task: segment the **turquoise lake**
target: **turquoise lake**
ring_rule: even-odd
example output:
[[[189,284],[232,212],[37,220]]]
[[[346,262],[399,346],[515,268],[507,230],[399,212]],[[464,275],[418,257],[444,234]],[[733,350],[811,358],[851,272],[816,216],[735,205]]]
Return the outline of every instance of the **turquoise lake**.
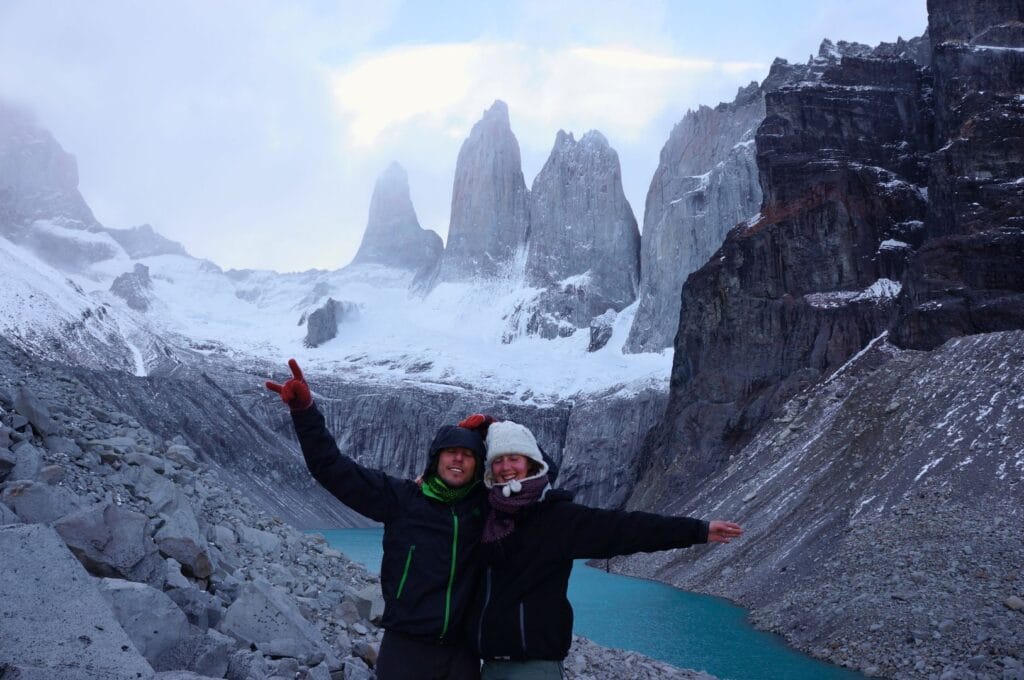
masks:
[[[606,573],[578,561],[574,567],[568,594],[575,613],[575,632],[605,646],[632,650],[680,667],[703,670],[725,680],[862,680],[865,676],[815,660],[786,646],[778,636],[758,631],[747,623],[745,610],[722,599],[685,592],[660,583]],[[320,531],[331,545],[375,573],[380,573],[382,528]]]

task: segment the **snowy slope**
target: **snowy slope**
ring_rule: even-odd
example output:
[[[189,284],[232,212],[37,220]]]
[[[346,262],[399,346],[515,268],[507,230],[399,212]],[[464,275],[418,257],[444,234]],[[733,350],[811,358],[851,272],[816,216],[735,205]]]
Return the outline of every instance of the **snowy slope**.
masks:
[[[1,298],[4,332],[36,352],[59,353],[54,338],[65,337],[63,353],[89,365],[106,365],[142,375],[169,354],[185,361],[189,353],[220,355],[231,359],[280,365],[293,356],[311,373],[326,372],[369,381],[447,385],[485,390],[505,398],[540,403],[616,388],[632,391],[652,386],[665,386],[671,363],[671,353],[624,355],[620,350],[636,306],[617,315],[612,340],[601,350],[588,354],[589,332],[583,328],[570,337],[548,340],[523,335],[510,343],[502,342],[515,312],[528,307],[539,292],[519,280],[443,283],[425,296],[410,291],[411,273],[378,265],[356,265],[337,270],[281,274],[269,271],[223,271],[211,262],[180,255],[161,255],[132,260],[123,250],[74,274],[62,273],[7,240],[1,240],[5,286]],[[316,348],[306,348],[303,317],[330,298],[358,304],[359,314],[341,324],[336,338]],[[108,290],[115,277],[131,270],[136,262],[148,266],[151,275],[150,310],[139,314]]]

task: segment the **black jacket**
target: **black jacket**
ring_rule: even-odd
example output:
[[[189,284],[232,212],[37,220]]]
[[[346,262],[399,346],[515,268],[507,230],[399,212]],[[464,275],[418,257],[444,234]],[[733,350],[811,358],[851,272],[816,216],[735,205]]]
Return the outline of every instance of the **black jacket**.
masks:
[[[461,501],[448,505],[426,497],[413,481],[392,477],[382,472],[363,467],[341,454],[320,413],[315,406],[293,414],[293,421],[307,466],[315,479],[342,502],[366,517],[384,523],[383,554],[380,578],[385,605],[382,626],[388,630],[443,644],[462,641],[463,619],[479,578],[480,564],[478,549],[486,505],[484,489],[481,483]]]
[[[547,493],[545,499],[524,508],[518,513],[515,532],[498,542],[483,545],[481,551],[485,565],[485,572],[469,615],[467,630],[471,645],[483,659],[520,660],[533,659],[562,660],[567,656],[571,644],[573,613],[567,597],[568,582],[574,558],[606,558],[618,555],[671,549],[707,542],[708,524],[701,520],[683,517],[667,517],[648,513],[601,510],[574,504],[570,492],[555,490]]]

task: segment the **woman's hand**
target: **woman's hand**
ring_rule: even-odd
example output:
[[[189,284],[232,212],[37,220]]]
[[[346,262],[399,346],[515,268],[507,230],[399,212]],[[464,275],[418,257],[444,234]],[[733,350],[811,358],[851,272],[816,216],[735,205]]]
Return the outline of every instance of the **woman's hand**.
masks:
[[[743,534],[743,529],[737,524],[732,522],[719,520],[709,522],[708,543],[727,543]]]
[[[308,409],[313,402],[310,390],[304,378],[302,371],[294,359],[290,359],[288,364],[294,376],[283,384],[267,381],[266,388],[280,395],[283,402],[294,412],[302,411]]]

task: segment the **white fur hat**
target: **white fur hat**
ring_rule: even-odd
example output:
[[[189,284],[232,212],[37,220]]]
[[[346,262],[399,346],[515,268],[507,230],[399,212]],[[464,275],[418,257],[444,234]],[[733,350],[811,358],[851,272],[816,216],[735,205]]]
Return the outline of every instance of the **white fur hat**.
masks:
[[[492,423],[489,427],[486,441],[487,453],[484,474],[484,483],[489,489],[496,484],[491,467],[493,461],[501,456],[513,454],[522,455],[538,463],[540,467],[539,472],[525,479],[534,479],[546,475],[548,471],[548,466],[544,460],[533,434],[526,426],[510,421],[500,421]],[[513,480],[506,484],[505,495],[519,492],[522,480]]]

